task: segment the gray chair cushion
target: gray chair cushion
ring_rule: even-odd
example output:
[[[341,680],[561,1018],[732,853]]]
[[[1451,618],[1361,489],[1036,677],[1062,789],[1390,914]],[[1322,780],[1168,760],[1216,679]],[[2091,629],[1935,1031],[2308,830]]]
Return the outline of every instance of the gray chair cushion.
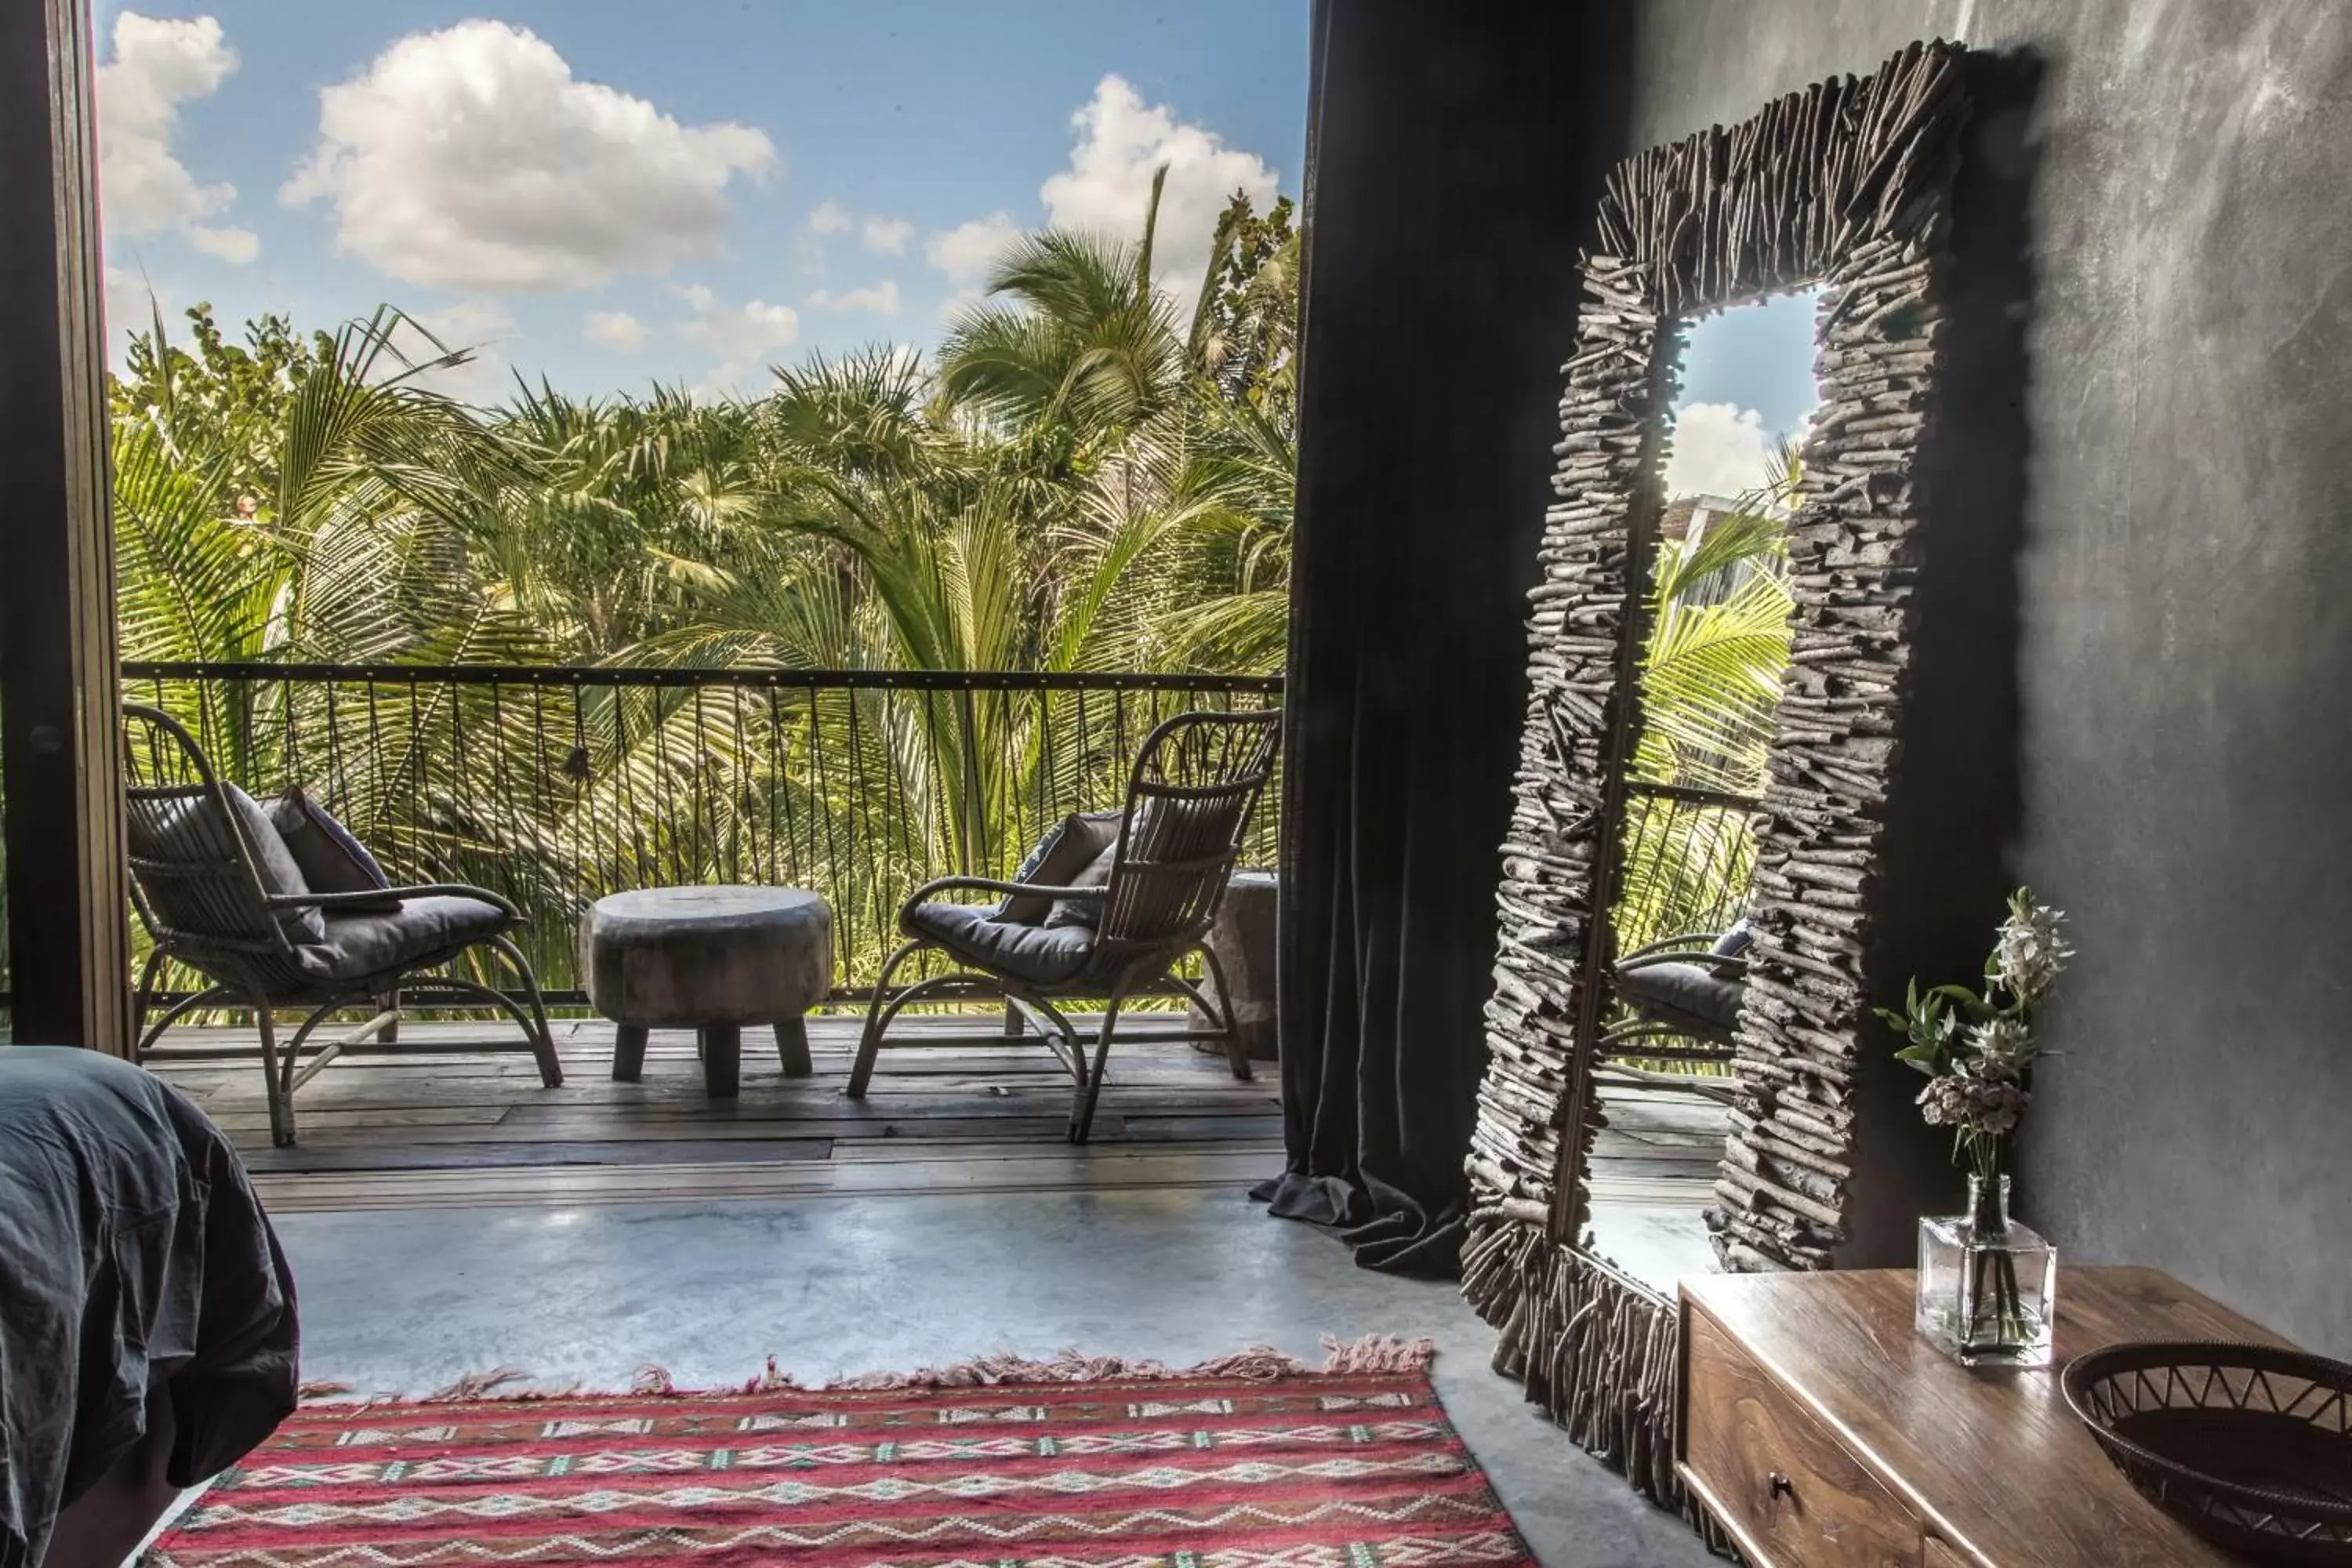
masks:
[[[299,948],[298,955],[304,970],[319,980],[354,982],[416,963],[430,956],[503,933],[512,922],[501,909],[478,900],[456,896],[432,896],[403,900],[395,912],[336,913],[325,919],[323,940]]]
[[[1107,847],[1116,842],[1123,811],[1072,814],[1045,835],[1016,870],[1013,881],[1045,886],[1076,886],[1076,879]],[[1046,923],[1055,908],[1064,901],[1014,894],[998,905],[992,919],[1033,926]]]
[[[390,880],[369,851],[337,819],[297,784],[268,806],[268,816],[312,892],[357,893],[390,888]],[[399,900],[388,899],[375,902],[339,906],[339,912],[394,913],[400,909]]]
[[[1130,864],[1181,862],[1206,858],[1230,848],[1244,800],[1232,796],[1203,797],[1152,796],[1139,804],[1127,846]],[[1045,921],[1048,926],[1076,924],[1099,929],[1109,900],[1056,900]],[[1115,820],[1112,839],[1069,885],[1076,887],[1108,886],[1117,849]],[[1181,897],[1181,888],[1162,879],[1150,889],[1153,897],[1166,899]]]
[[[324,939],[323,920],[316,908],[288,908],[266,912],[237,860],[236,839],[241,837],[251,852],[263,894],[301,894],[311,890],[268,813],[236,784],[227,783],[221,787],[236,824],[234,828],[208,791],[144,792],[133,797],[125,814],[130,850],[135,858],[166,866],[207,866],[203,880],[160,875],[150,878],[142,887],[164,924],[196,934],[243,937],[267,931],[262,921],[273,917],[289,942],[299,945]],[[236,928],[235,913],[228,923],[199,889],[205,885],[236,900],[233,909],[252,923]]]
[[[1037,985],[1054,985],[1075,979],[1085,968],[1093,952],[1096,933],[1087,926],[1024,924],[993,918],[989,908],[929,901],[906,910],[903,922],[912,933],[933,941],[963,963]]]
[[[1744,988],[1737,982],[1718,977],[1707,964],[1697,963],[1667,963],[1643,965],[1616,973],[1615,987],[1621,998],[1646,1016],[1666,1025],[1688,1025],[1704,1033],[1728,1032],[1736,1024]]]

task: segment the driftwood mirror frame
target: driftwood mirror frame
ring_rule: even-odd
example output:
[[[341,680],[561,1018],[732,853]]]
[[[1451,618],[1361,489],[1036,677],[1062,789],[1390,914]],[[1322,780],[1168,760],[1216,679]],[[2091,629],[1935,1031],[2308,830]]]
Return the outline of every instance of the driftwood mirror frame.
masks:
[[[1663,1504],[1684,1503],[1674,1472],[1675,1305],[1585,1249],[1591,1148],[1599,1124],[1591,1071],[1605,1012],[1624,776],[1638,721],[1635,680],[1662,492],[1661,460],[1686,318],[1790,289],[1819,287],[1815,369],[1822,400],[1803,449],[1804,492],[1788,530],[1792,643],[1757,836],[1748,981],[1734,1046],[1736,1103],[1709,1225],[1722,1266],[1733,1269],[1830,1267],[1853,1172],[1853,1086],[1876,977],[1865,973],[1874,858],[1896,755],[1921,500],[1916,470],[1931,420],[1940,351],[1939,279],[1958,132],[1967,113],[1958,45],[1916,44],[1868,77],[1835,79],[1774,101],[1752,120],[1648,151],[1621,163],[1606,183],[1561,408],[1563,435],[1530,619],[1530,698],[1498,896],[1501,937],[1486,1027],[1490,1053],[1468,1164],[1475,1196],[1464,1291],[1500,1336],[1496,1360],[1580,1443]]]

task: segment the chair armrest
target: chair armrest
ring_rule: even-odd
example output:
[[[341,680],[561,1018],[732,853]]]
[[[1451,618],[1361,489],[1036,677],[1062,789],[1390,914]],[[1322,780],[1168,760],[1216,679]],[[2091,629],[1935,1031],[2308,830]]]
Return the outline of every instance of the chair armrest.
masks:
[[[1628,956],[1612,966],[1613,972],[1621,974],[1637,973],[1651,968],[1676,964],[1706,968],[1721,979],[1744,981],[1748,969],[1748,962],[1745,958],[1711,955],[1704,951],[1650,952]]]
[[[326,910],[383,902],[386,899],[401,900],[437,896],[463,897],[491,904],[511,919],[520,919],[518,908],[503,896],[486,889],[464,884],[436,883],[400,886],[351,892],[269,895],[265,901],[272,908],[316,908]]]
[[[1020,883],[971,876],[951,876],[929,882],[917,889],[905,901],[906,907],[925,901],[937,894],[954,888],[991,891],[1008,896],[1034,896],[1056,899],[1099,900],[1108,896],[1108,887],[1076,888]]]
[[[1617,960],[1618,967],[1645,960],[1685,961],[1705,955],[1705,951],[1719,939],[1720,933],[1686,932],[1660,939],[1636,948]],[[1689,944],[1700,944],[1700,952],[1688,952]]]

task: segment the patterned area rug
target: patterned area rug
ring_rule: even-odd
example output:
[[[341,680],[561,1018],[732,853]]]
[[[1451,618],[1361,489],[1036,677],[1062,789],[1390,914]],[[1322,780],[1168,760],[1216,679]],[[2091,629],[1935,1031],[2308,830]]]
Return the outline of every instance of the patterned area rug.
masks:
[[[990,1362],[803,1391],[771,1372],[739,1392],[677,1393],[652,1368],[633,1394],[488,1394],[508,1374],[475,1379],[427,1400],[309,1405],[186,1513],[146,1560],[162,1568],[350,1568],[559,1563],[809,1564],[815,1568],[1365,1568],[1534,1563],[1440,1405],[1427,1376],[1428,1345],[1379,1340],[1339,1348],[1319,1371],[1262,1351],[1187,1370],[1116,1361]]]

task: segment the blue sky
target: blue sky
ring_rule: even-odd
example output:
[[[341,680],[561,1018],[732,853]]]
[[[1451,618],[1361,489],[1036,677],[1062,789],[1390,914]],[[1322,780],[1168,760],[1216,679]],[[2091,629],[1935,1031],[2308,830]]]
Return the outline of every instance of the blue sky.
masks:
[[[1767,457],[1782,438],[1799,434],[1819,400],[1813,378],[1815,292],[1808,290],[1726,310],[1696,321],[1689,331],[1676,404],[1674,445],[1665,474],[1669,497],[1705,494],[1734,499],[1765,483]]]
[[[114,331],[144,317],[151,285],[171,313],[206,299],[229,323],[268,310],[321,327],[390,300],[488,353],[462,390],[501,397],[509,364],[583,395],[644,387],[653,380],[756,391],[767,363],[882,342],[929,348],[1011,233],[1052,220],[1133,232],[1152,167],[1171,165],[1159,253],[1171,290],[1191,289],[1217,210],[1233,189],[1297,195],[1304,154],[1307,0],[1192,0],[1181,7],[1119,0],[481,0],[473,5],[414,1],[213,0],[194,5],[102,3],[100,13],[101,189]]]

